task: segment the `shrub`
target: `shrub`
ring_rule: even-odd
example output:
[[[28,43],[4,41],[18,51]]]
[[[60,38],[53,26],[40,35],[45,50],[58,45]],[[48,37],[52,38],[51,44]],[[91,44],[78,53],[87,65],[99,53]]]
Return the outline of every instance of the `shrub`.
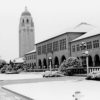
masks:
[[[72,75],[73,73],[73,69],[80,67],[80,63],[79,59],[78,59],[75,57],[69,57],[68,59],[63,61],[59,68],[59,72],[60,71],[66,75]]]

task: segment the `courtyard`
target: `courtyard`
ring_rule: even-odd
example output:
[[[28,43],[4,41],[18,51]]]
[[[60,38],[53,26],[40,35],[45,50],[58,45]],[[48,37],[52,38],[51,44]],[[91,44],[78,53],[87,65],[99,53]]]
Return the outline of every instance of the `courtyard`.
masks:
[[[51,78],[42,78],[42,73],[28,73],[26,74],[22,73],[24,74],[12,75],[8,75],[6,76],[2,74],[1,76],[10,77],[4,81],[2,77],[2,80],[0,82],[1,87],[0,92],[0,99],[3,100],[75,100],[75,98],[78,98],[78,100],[100,100],[100,95],[99,97],[100,89],[100,83],[99,81],[87,80],[86,81],[85,77],[77,76],[70,76]],[[10,80],[11,76],[13,78]],[[19,76],[21,77],[17,77]]]

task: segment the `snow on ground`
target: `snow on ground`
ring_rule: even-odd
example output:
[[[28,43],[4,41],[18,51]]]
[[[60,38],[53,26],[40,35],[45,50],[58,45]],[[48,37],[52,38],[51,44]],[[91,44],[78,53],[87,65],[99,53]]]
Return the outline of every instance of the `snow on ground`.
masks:
[[[96,81],[91,81],[83,80],[71,79],[73,80],[69,80],[53,81],[47,81],[43,82],[31,83],[23,84],[11,85],[7,85],[3,87],[5,88],[18,93],[31,98],[35,100],[75,100],[75,98],[71,95],[75,94],[75,91],[80,91],[80,95],[77,97],[81,98],[77,100],[100,100],[100,82]]]
[[[42,78],[42,75],[39,73],[22,73],[18,74],[0,74],[0,80],[12,80],[25,79],[31,79],[38,78]]]

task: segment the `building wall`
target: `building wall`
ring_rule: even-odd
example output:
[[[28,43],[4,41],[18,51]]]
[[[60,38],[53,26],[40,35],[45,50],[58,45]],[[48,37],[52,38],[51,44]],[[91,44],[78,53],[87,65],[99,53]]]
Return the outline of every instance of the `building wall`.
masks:
[[[35,45],[34,33],[34,26],[32,18],[29,12],[27,11],[23,12],[26,13],[28,12],[29,15],[25,15],[25,14],[21,16],[19,26],[19,57],[23,57],[25,53],[26,53],[34,49],[35,47],[34,43]]]
[[[99,63],[99,64],[96,65],[96,60],[100,60],[100,58],[98,58],[96,55],[98,55],[100,57],[100,35],[97,35],[92,37],[89,37],[81,40],[78,40],[73,42],[71,42],[71,56],[73,56],[73,57],[79,57],[79,58],[83,56],[83,54],[85,51],[88,51],[89,52],[89,58],[91,56],[92,59],[92,62],[93,62],[93,66],[97,66],[97,65],[100,66],[100,61],[97,61],[97,63]],[[83,42],[86,43],[86,49],[85,50],[81,50],[81,47],[79,51],[77,51],[77,47],[76,46],[79,44],[80,45]],[[92,44],[92,48],[89,49],[87,48],[87,42],[90,42],[91,41]],[[97,43],[95,42],[96,45],[95,45],[95,47],[94,47],[94,42],[93,41],[95,41],[95,40],[98,41]],[[75,52],[73,52],[73,48],[72,47],[75,46]],[[90,60],[90,59],[89,59]],[[91,63],[91,62],[90,62]],[[90,65],[91,65],[91,64]]]
[[[38,61],[39,61],[39,59],[41,60],[42,63],[43,63],[43,59],[45,58],[47,60],[47,65],[48,65],[48,59],[49,59],[49,57],[52,57],[53,60],[53,63],[54,63],[54,58],[55,58],[55,56],[57,56],[60,62],[59,63],[62,61],[60,59],[62,55],[65,55],[65,57],[67,57],[67,49],[68,47],[66,46],[66,49],[60,51],[60,48],[59,47],[57,51],[53,51],[53,47],[52,47],[52,52],[48,52],[46,51],[46,53],[45,54],[38,55],[38,52],[37,52],[37,66],[38,66]],[[62,39],[66,39],[67,35],[63,35],[63,36],[57,38],[51,39],[51,40],[47,40],[46,42],[43,42],[43,43],[37,44],[36,48],[37,47],[37,51],[38,51],[38,48],[40,46],[46,45],[47,46],[47,44],[55,42],[55,41],[58,41],[58,47],[60,44],[59,43],[60,40],[62,40]],[[67,44],[67,40],[66,40],[66,44]],[[61,52],[59,53],[59,52]],[[53,45],[53,44],[52,45]],[[46,50],[47,50],[47,49]]]
[[[31,52],[33,53],[26,54],[25,57],[27,66],[30,68],[30,67],[36,69],[36,52]]]
[[[71,50],[69,42],[74,39],[78,37],[84,33],[79,33],[73,32],[75,33],[70,32],[70,33],[63,34],[59,36],[53,38],[42,42],[37,44],[36,43],[36,48],[37,62],[36,63],[38,68],[40,68],[39,60],[41,63],[41,67],[42,69],[44,65],[43,62],[44,58],[46,61],[47,67],[49,67],[49,61],[48,60],[50,56],[52,59],[52,64],[54,68],[55,66],[55,62],[57,65],[57,59],[55,58],[58,58],[59,66],[63,60],[68,58],[70,55],[70,51],[71,53],[70,49]],[[40,46],[42,48],[43,45],[47,45],[46,46],[50,43],[52,43],[52,51],[50,52],[45,51],[47,52],[43,54],[44,53],[38,54],[38,50]],[[60,50],[60,41],[64,39],[66,39],[66,48],[62,50]],[[58,42],[59,49],[56,51],[53,50],[53,44],[55,41],[59,41]],[[43,51],[41,50],[40,50],[41,52]],[[47,51],[47,48],[46,49]]]

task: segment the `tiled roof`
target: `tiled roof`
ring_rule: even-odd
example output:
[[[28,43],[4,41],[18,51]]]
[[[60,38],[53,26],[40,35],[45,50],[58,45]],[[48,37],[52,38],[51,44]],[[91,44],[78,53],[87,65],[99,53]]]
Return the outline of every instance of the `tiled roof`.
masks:
[[[85,23],[81,23],[77,25],[73,28],[66,29],[58,33],[52,34],[46,34],[45,36],[41,36],[43,37],[39,39],[38,38],[37,36],[36,41],[35,43],[37,44],[41,42],[45,41],[52,38],[56,37],[65,33],[72,32],[87,32],[93,29],[95,27],[92,25],[88,24],[84,22]]]
[[[35,49],[26,53],[27,54],[33,53],[36,52],[36,47],[35,45]]]
[[[72,41],[72,42],[75,41],[79,40],[93,36],[100,34],[100,29],[95,28],[95,29],[92,30],[77,38],[73,40]]]

